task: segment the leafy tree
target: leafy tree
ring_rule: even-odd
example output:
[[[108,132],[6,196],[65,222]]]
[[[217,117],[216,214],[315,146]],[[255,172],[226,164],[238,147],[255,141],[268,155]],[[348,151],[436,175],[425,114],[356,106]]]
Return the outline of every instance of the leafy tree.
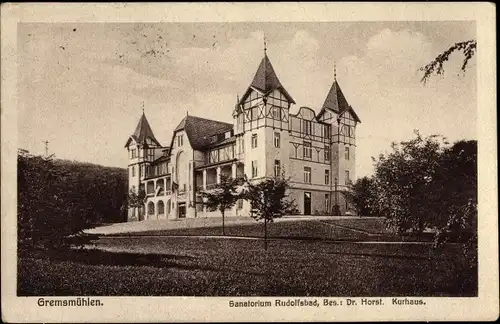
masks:
[[[375,197],[373,179],[365,176],[365,177],[359,179],[350,187],[348,191],[344,192],[344,196],[348,201],[352,205],[356,208],[358,215],[363,216],[376,216],[377,214],[375,207]]]
[[[393,151],[387,155],[381,154],[375,164],[374,186],[377,193],[377,209],[385,216],[388,227],[394,229],[399,233],[410,232],[420,234],[430,225],[437,211],[434,207],[435,199],[435,193],[430,191],[433,182],[440,171],[439,165],[443,147],[444,139],[436,135],[424,138],[416,131],[416,138],[396,144],[392,144]]]
[[[461,68],[462,71],[465,71],[469,61],[474,55],[476,51],[477,47],[477,41],[473,39],[474,40],[470,40],[456,43],[445,51],[437,56],[434,60],[429,63],[425,67],[421,67],[420,70],[424,72],[421,82],[425,84],[433,73],[441,76],[444,72],[444,63],[449,60],[450,55],[454,52],[458,51],[462,51],[464,58]]]
[[[206,191],[202,191],[201,194],[203,200],[203,204],[209,208],[210,210],[214,210],[218,209],[221,213],[222,217],[222,232],[225,236],[225,211],[233,207],[236,203],[238,199],[240,199],[241,195],[238,191],[238,187],[242,184],[241,181],[242,180],[229,178],[221,174],[220,183],[215,186],[212,190]]]
[[[279,218],[287,214],[294,213],[297,209],[294,201],[288,199],[286,192],[290,187],[289,183],[289,179],[284,179],[284,173],[280,176],[265,179],[256,183],[246,179],[247,187],[245,194],[245,198],[250,202],[252,210],[253,210],[252,217],[258,221],[264,219],[264,247],[267,251],[267,222],[273,222],[274,218]]]
[[[127,196],[128,207],[131,208],[137,209],[139,214],[145,209],[145,205],[147,198],[145,190],[142,187],[138,189],[133,188],[129,190],[128,197]]]
[[[427,228],[436,230],[435,243],[439,244],[453,236],[463,239],[466,235],[473,240],[476,235],[477,209],[477,141],[460,141],[450,147],[448,142],[441,136],[434,135],[424,138],[416,131],[416,137],[411,140],[392,145],[393,151],[387,155],[381,155],[375,164],[374,185],[376,196],[376,206],[380,213],[386,217],[387,226],[401,233],[410,232],[420,234]]]
[[[437,229],[436,244],[442,243],[448,239],[450,233],[457,238],[462,239],[466,238],[471,247],[475,244],[477,229],[477,141],[459,141],[452,146],[444,150],[441,162],[441,170],[433,184],[432,191],[437,193],[435,200],[434,206],[437,211],[435,223]]]

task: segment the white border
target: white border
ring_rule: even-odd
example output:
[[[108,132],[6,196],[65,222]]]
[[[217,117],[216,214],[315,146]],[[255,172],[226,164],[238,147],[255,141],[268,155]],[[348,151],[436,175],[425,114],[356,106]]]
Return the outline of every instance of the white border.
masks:
[[[217,3],[206,4],[182,3],[159,4],[155,3],[134,4],[49,4],[32,3],[28,4],[1,4],[1,69],[2,81],[1,85],[2,195],[2,320],[9,322],[82,322],[193,321],[337,321],[418,320],[422,321],[441,320],[494,320],[499,316],[497,164],[496,157],[496,61],[495,6],[489,3],[250,3],[227,4]],[[387,297],[385,306],[372,307],[312,308],[228,308],[228,301],[238,299],[230,297],[215,298],[211,297],[106,297],[102,298],[105,306],[101,308],[38,308],[36,297],[16,297],[16,215],[17,87],[16,44],[18,22],[169,22],[306,21],[423,21],[427,20],[475,20],[477,28],[478,105],[479,181],[479,298],[425,298],[427,305],[423,307],[391,306]],[[261,300],[269,298],[255,298]]]

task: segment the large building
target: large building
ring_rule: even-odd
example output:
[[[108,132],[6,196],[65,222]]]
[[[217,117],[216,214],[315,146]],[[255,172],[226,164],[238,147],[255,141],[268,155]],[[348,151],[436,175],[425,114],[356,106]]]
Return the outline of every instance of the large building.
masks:
[[[290,110],[295,101],[280,82],[267,55],[264,56],[251,83],[246,91],[237,102],[232,112],[233,124],[187,115],[183,118],[175,129],[169,144],[163,147],[156,138],[143,112],[135,131],[125,144],[129,155],[129,188],[134,190],[143,189],[147,194],[146,209],[130,208],[128,220],[159,219],[175,219],[179,218],[220,216],[220,212],[207,211],[201,202],[200,191],[209,190],[219,181],[222,175],[236,178],[244,176],[256,180],[284,173],[290,180],[291,188],[288,196],[294,199],[301,214],[344,214],[351,210],[342,193],[355,176],[355,129],[360,120],[344,96],[335,77],[319,114],[309,107],[300,107],[294,115]],[[251,212],[249,204],[241,199],[228,215],[249,216]]]

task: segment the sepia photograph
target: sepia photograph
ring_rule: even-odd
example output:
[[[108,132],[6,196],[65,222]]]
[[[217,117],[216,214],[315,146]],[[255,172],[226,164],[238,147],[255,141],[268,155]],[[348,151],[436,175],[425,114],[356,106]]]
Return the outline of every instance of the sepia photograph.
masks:
[[[481,144],[478,90],[478,55],[487,45],[479,42],[477,20],[279,21],[111,21],[25,21],[17,23],[14,39],[17,44],[17,124],[11,125],[17,134],[15,250],[15,296],[34,297],[33,307],[106,307],[106,297],[224,297],[224,308],[387,306],[425,308],[429,297],[479,298],[479,225],[478,148]]]

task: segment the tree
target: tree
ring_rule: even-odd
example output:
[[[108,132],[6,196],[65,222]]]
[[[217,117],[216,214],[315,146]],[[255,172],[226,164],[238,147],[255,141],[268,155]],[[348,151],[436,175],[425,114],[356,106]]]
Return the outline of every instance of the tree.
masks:
[[[444,139],[436,135],[424,138],[415,130],[416,137],[410,140],[392,144],[393,151],[387,155],[381,154],[375,164],[374,186],[377,193],[376,207],[386,218],[387,225],[399,233],[410,232],[421,234],[434,218],[437,211],[435,204],[436,193],[430,191],[433,182],[440,171],[439,165],[443,147]]]
[[[141,212],[144,208],[147,199],[145,190],[143,188],[139,188],[137,191],[135,188],[131,188],[128,194],[127,201],[129,209],[130,208],[137,208],[138,210],[138,214],[141,214]]]
[[[289,200],[286,191],[290,188],[289,179],[285,179],[283,174],[272,178],[267,178],[256,183],[246,179],[247,187],[245,193],[245,197],[250,203],[253,212],[252,217],[258,221],[264,219],[264,247],[267,251],[267,222],[273,222],[274,218],[279,218],[287,214],[291,214],[296,210],[296,206],[294,200]]]
[[[393,143],[391,154],[381,155],[375,163],[374,186],[376,206],[380,213],[385,216],[388,227],[394,229],[399,233],[410,232],[420,234],[427,228],[435,230],[435,244],[440,243],[450,237],[457,237],[463,239],[465,234],[471,238],[475,238],[477,217],[477,141],[460,141],[451,146],[442,136],[434,135],[423,138],[417,131],[414,139],[397,144]]]
[[[348,202],[356,208],[358,215],[363,216],[373,216],[377,215],[375,207],[374,189],[373,178],[364,177],[359,179],[350,187],[348,191],[344,192],[344,195]]]
[[[216,184],[215,188],[211,190],[207,191],[202,191],[201,194],[203,200],[203,204],[208,208],[212,210],[218,209],[221,213],[222,217],[222,232],[225,236],[225,211],[233,207],[241,196],[238,192],[238,187],[243,183],[238,179],[234,179],[221,175],[220,183]]]
[[[458,51],[462,51],[464,58],[461,68],[461,71],[465,71],[469,61],[474,55],[476,51],[477,47],[477,40],[469,40],[465,41],[456,43],[445,51],[437,56],[436,58],[425,66],[420,68],[421,71],[425,71],[421,81],[425,84],[433,73],[441,76],[444,72],[444,63],[449,60],[450,55],[454,52]]]
[[[477,141],[459,141],[444,151],[442,156],[441,171],[433,184],[432,192],[443,193],[437,196],[439,200],[436,204],[436,208],[439,208],[439,213],[436,217],[437,235],[437,243],[445,242],[450,233],[454,236],[462,239],[467,235],[468,243],[475,244],[477,229]]]

